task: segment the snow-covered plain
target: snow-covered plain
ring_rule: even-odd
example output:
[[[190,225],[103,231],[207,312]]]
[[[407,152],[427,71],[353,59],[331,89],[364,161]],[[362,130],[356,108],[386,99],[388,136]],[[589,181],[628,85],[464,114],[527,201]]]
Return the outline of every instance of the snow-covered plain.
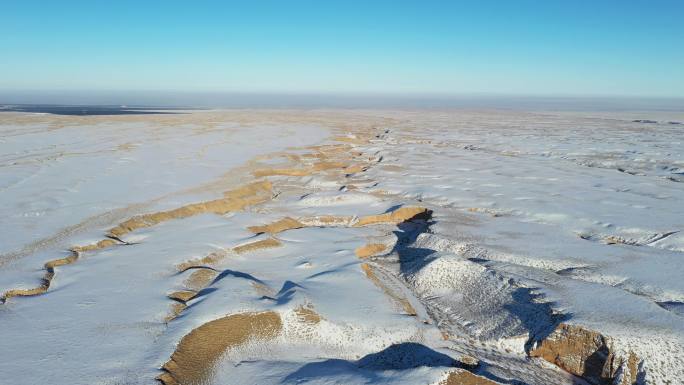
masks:
[[[55,267],[46,292],[31,296],[8,296],[0,308],[0,384],[30,385],[39,383],[125,385],[154,383],[159,376],[165,383],[200,384],[443,384],[476,383],[449,377],[467,370],[497,383],[568,384],[603,381],[624,384],[684,384],[684,144],[684,114],[481,111],[255,111],[196,111],[188,114],[102,117],[69,117],[16,113],[0,113],[0,293],[39,287],[46,277],[44,263],[74,254],[68,249],[107,240],[113,245],[75,254],[78,259]],[[578,326],[605,339],[611,362],[607,378],[596,378],[585,361],[575,377],[569,365],[532,356],[560,324]],[[209,322],[240,314],[276,314],[275,332],[251,334],[244,342],[227,344],[199,376],[194,372],[207,362],[184,362],[194,354],[206,361],[210,348],[227,334],[202,335]],[[200,203],[235,196],[225,193],[256,182],[268,186],[246,205],[224,210]],[[114,226],[140,214],[163,213],[115,236],[108,233]],[[188,214],[165,214],[199,202]],[[402,207],[420,214],[397,219]],[[625,362],[635,355],[634,374]],[[200,337],[200,345],[191,345],[192,335]]]

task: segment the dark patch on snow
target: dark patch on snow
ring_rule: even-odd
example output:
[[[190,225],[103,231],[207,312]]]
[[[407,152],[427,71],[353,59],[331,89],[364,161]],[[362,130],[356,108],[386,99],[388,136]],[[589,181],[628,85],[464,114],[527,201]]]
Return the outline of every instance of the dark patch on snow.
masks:
[[[178,114],[177,108],[149,107],[106,106],[88,105],[6,105],[0,107],[0,112],[15,112],[38,113],[46,113],[55,115],[78,116],[103,115],[136,115],[159,114]]]

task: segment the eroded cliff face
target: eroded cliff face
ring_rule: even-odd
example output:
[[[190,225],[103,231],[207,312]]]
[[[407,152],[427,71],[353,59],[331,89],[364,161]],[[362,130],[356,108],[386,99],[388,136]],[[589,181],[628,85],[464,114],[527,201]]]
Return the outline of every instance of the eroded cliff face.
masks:
[[[560,324],[550,335],[537,344],[530,352],[530,356],[539,357],[573,374],[581,377],[594,384],[627,385],[639,384],[639,359],[635,354],[630,352],[626,357],[614,349],[612,342],[609,338],[595,331],[590,330],[577,325]]]

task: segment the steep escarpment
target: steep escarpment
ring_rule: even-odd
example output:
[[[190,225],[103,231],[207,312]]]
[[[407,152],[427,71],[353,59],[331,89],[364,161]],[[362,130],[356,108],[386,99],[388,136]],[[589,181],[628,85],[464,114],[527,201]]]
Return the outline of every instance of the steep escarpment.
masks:
[[[639,369],[639,358],[632,352],[626,355],[616,351],[610,338],[599,333],[577,325],[562,323],[551,334],[531,349],[529,353],[531,357],[539,357],[560,367],[567,371],[583,378],[594,384],[602,384],[631,385],[640,383],[638,378],[643,375]]]

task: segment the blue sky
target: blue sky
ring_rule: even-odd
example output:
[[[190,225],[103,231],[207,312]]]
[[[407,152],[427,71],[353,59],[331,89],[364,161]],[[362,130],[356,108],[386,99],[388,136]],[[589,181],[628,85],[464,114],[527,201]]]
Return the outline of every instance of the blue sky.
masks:
[[[243,92],[449,94],[480,93],[542,95],[604,95],[684,97],[684,1],[643,0],[433,1],[160,1],[20,1],[3,1],[0,10],[0,90],[153,90]]]

